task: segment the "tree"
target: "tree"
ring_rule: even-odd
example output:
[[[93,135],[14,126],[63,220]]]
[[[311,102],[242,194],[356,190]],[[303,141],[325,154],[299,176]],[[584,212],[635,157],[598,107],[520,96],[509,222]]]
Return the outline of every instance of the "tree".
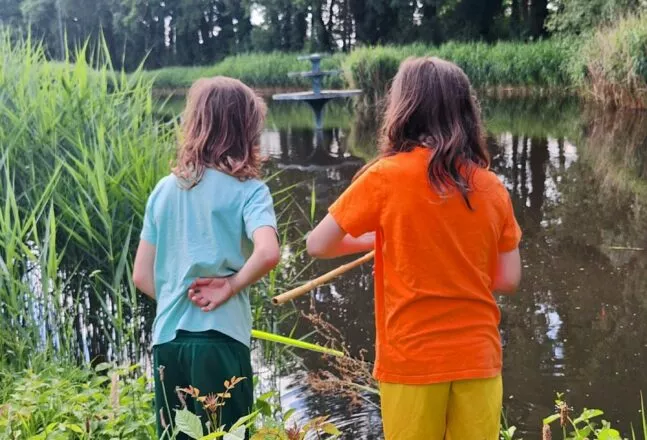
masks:
[[[547,28],[552,32],[564,34],[573,34],[577,35],[593,29],[602,24],[615,20],[624,15],[647,11],[647,4],[641,0],[556,0],[552,3],[554,8],[548,19]]]
[[[548,0],[532,0],[532,1],[529,7],[529,34],[534,40],[547,34],[546,33],[545,23],[548,15]]]
[[[502,0],[463,0],[458,2],[453,9],[444,20],[446,28],[446,34],[450,39],[494,41],[498,37],[494,30],[494,25],[495,19],[501,15],[504,11]]]
[[[420,18],[420,24],[418,32],[418,37],[424,41],[429,43],[438,44],[443,41],[443,33],[441,19],[439,16],[440,11],[446,0],[424,0],[420,2],[420,8],[418,11]]]

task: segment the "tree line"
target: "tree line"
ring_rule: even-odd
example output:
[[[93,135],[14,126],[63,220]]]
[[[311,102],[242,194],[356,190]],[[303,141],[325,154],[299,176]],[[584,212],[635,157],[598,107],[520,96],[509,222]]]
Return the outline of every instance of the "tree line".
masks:
[[[211,64],[231,54],[252,51],[348,51],[357,45],[424,43],[438,44],[448,41],[482,41],[513,40],[528,41],[549,37],[551,33],[578,33],[616,15],[644,7],[645,0],[257,0],[0,0],[0,25],[42,40],[51,59],[62,59],[68,51],[88,41],[92,44],[103,36],[116,67],[135,68],[143,59],[147,68],[175,65]]]

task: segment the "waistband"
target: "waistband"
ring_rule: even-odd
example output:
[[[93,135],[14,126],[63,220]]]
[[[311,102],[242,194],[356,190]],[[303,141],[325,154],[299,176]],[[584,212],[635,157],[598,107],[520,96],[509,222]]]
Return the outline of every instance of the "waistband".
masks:
[[[210,330],[198,332],[195,332],[183,330],[176,330],[176,337],[170,342],[197,342],[212,343],[217,342],[239,344],[244,346],[244,344],[225,334],[215,330]]]

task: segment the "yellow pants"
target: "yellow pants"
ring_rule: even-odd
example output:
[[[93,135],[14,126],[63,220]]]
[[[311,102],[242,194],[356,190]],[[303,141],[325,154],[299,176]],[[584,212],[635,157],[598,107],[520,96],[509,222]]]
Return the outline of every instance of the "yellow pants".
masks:
[[[491,379],[466,380],[428,385],[409,385],[385,383],[380,384],[382,418],[386,440],[498,440],[502,405],[502,380],[499,376]]]

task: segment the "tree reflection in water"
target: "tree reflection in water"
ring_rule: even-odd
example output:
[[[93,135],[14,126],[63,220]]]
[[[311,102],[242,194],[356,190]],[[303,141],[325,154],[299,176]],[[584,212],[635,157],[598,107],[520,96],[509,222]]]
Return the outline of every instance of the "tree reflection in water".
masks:
[[[509,420],[531,435],[539,433],[541,418],[551,412],[555,391],[566,391],[572,405],[605,408],[608,419],[628,425],[637,420],[641,385],[647,392],[647,253],[617,248],[647,248],[647,116],[634,114],[602,114],[571,101],[508,101],[483,104],[489,130],[488,143],[493,159],[492,168],[508,186],[524,236],[522,248],[525,275],[518,295],[500,298],[502,316],[501,331],[505,349],[505,402]],[[265,134],[274,139],[272,168],[284,170],[273,183],[275,188],[293,185],[295,201],[309,207],[313,180],[317,194],[316,219],[322,218],[328,205],[344,190],[361,164],[375,154],[375,120],[354,122],[350,128],[327,128],[322,143],[317,144],[311,129],[282,127]],[[367,348],[371,354],[374,337],[371,270],[367,265],[314,292],[311,299],[320,313],[345,334],[352,351]],[[292,404],[312,416],[327,413],[355,432],[353,438],[380,438],[379,412],[370,406],[349,409],[346,401],[312,394],[297,373],[291,386]],[[304,280],[335,267],[339,262],[319,261],[305,271]],[[325,368],[325,361],[306,354],[305,363],[309,368]],[[306,311],[311,303],[306,299],[297,302],[297,307]],[[299,230],[306,231],[310,226],[305,218]],[[303,322],[298,331],[305,333],[310,330]]]

